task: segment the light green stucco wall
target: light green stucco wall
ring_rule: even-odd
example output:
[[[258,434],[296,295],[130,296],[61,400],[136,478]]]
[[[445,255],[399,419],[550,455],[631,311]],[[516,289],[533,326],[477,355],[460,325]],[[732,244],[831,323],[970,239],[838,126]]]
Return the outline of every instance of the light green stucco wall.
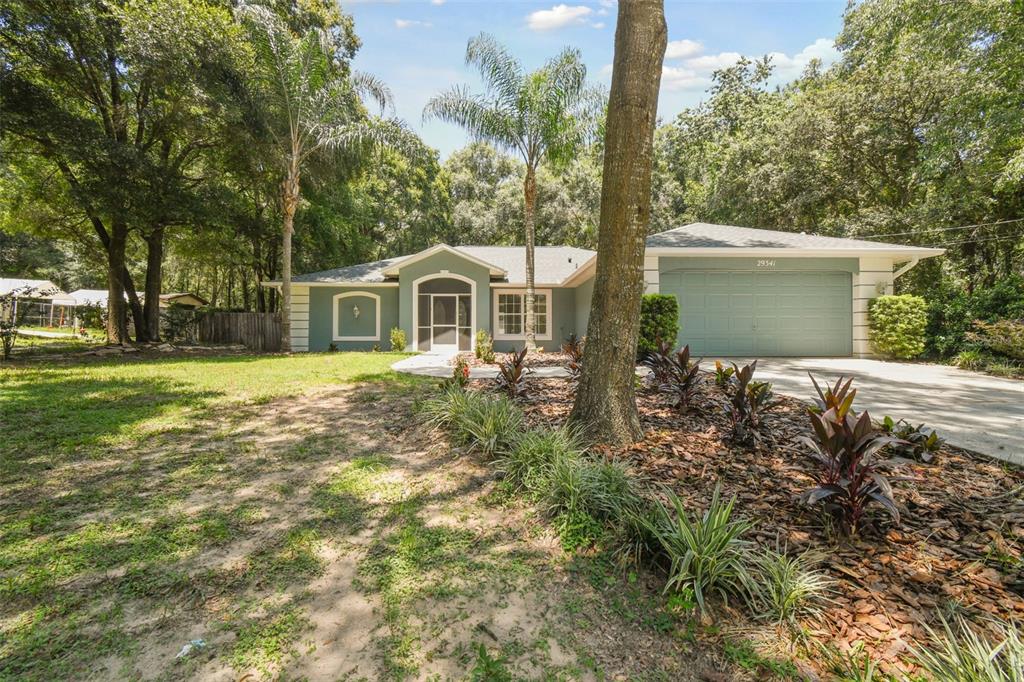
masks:
[[[575,332],[578,336],[583,337],[587,334],[587,330],[593,294],[595,278],[592,277],[575,288]]]
[[[398,325],[398,287],[378,287],[341,286],[337,287],[310,287],[309,316],[309,351],[326,351],[333,342],[339,350],[368,350],[378,345],[384,350],[390,350],[389,334],[392,328]],[[356,341],[333,341],[333,299],[335,295],[348,292],[359,292],[363,294],[375,294],[380,296],[380,340]],[[345,335],[374,336],[376,331],[375,302],[368,296],[360,295],[341,299],[340,325]],[[354,320],[352,310],[353,305],[358,305],[360,309],[359,320]]]
[[[441,274],[443,270],[470,278],[476,283],[475,292],[476,297],[475,316],[473,323],[474,334],[477,329],[491,329],[490,299],[490,276],[488,268],[484,267],[451,253],[441,252],[401,268],[399,276],[398,326],[405,330],[410,351],[415,350],[415,331],[413,327],[413,308],[414,302],[413,283],[418,279],[427,275]]]
[[[663,275],[667,272],[679,270],[780,271],[840,271],[854,273],[859,272],[859,258],[782,258],[694,257],[663,257],[659,257],[659,272]]]

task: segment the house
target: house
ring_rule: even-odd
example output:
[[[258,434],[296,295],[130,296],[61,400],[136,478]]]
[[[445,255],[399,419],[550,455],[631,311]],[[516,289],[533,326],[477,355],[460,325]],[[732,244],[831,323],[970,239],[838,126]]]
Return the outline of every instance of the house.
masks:
[[[867,301],[892,291],[894,281],[922,259],[942,254],[944,250],[705,223],[695,223],[650,236],[645,244],[644,275],[646,292],[676,295],[680,309],[679,345],[690,344],[693,354],[706,356],[868,356]],[[410,255],[297,276],[292,285],[291,338],[294,351],[323,351],[333,344],[344,351],[388,346],[389,330],[397,326],[405,331],[409,350],[431,351],[472,350],[475,330],[485,329],[493,336],[496,351],[522,347],[524,337],[525,247],[451,246],[441,244]],[[585,249],[557,246],[536,248],[537,344],[554,351],[570,333],[585,335],[593,289],[597,254]]]
[[[204,306],[209,303],[200,296],[190,293],[169,293],[160,295],[159,307],[163,309],[173,305],[178,305],[190,309],[196,309]],[[75,300],[77,305],[96,306],[106,310],[108,299],[108,290],[78,289],[67,296]]]
[[[71,323],[71,310],[75,305],[74,301],[57,286],[49,280],[16,278],[0,278],[0,297],[3,301],[0,305],[0,320],[7,321],[17,319],[21,325],[36,326],[65,326]]]

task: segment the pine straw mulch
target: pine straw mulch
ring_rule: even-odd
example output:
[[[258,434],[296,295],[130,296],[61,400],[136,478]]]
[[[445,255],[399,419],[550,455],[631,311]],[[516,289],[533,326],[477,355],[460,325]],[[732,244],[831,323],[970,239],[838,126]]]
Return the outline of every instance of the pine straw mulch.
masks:
[[[704,508],[717,481],[725,494],[738,496],[738,512],[756,521],[754,540],[767,547],[786,546],[790,551],[821,550],[827,555],[823,567],[836,582],[834,601],[820,618],[804,624],[815,637],[846,650],[858,641],[889,673],[909,669],[901,658],[910,642],[926,642],[925,624],[937,625],[937,612],[1024,620],[1024,470],[947,445],[930,465],[914,464],[900,470],[898,475],[912,475],[915,480],[893,483],[902,518],[898,527],[876,510],[872,526],[855,539],[841,539],[828,529],[823,513],[799,503],[798,496],[813,485],[812,462],[795,438],[810,434],[805,403],[788,397],[765,417],[763,431],[770,436],[759,448],[734,447],[726,439],[730,427],[721,407],[726,395],[706,376],[703,387],[690,413],[679,415],[662,395],[647,390],[638,393],[638,404],[645,433],[644,440],[625,449],[596,449],[601,456],[627,461],[649,483],[670,485],[694,510]],[[572,383],[563,379],[529,379],[532,391],[524,405],[529,423],[554,426],[563,423],[573,404]]]

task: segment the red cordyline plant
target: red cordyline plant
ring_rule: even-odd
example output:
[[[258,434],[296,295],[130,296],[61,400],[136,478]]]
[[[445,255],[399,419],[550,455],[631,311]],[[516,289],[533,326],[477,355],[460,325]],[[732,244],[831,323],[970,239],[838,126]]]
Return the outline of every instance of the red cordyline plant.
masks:
[[[569,361],[567,366],[571,379],[578,379],[582,369],[582,362],[584,347],[584,340],[573,333],[566,340],[561,347],[562,352],[568,356]]]
[[[827,511],[833,514],[845,534],[854,535],[861,529],[866,509],[873,503],[882,506],[899,524],[899,513],[890,483],[881,470],[902,463],[900,459],[878,460],[875,455],[886,446],[901,441],[878,430],[866,411],[858,414],[851,408],[857,390],[851,388],[852,378],[844,382],[842,377],[832,386],[823,391],[812,375],[811,379],[818,394],[817,407],[808,409],[814,438],[802,437],[802,441],[810,447],[812,457],[821,465],[816,475],[818,485],[802,495],[801,499],[808,504],[823,503]]]
[[[671,342],[662,339],[658,339],[653,349],[644,353],[640,363],[651,370],[650,382],[653,387],[659,388],[671,381],[673,353],[674,348]]]
[[[526,396],[526,376],[533,371],[526,364],[528,349],[524,348],[521,352],[509,352],[506,361],[499,362],[496,383],[498,390],[504,392],[509,398],[516,399]]]

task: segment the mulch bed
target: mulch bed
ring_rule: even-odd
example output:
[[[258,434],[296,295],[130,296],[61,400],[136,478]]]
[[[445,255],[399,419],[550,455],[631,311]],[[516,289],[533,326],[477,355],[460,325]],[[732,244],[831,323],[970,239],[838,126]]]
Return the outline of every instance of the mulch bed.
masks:
[[[678,414],[663,395],[648,390],[637,395],[645,439],[625,449],[597,448],[599,455],[627,461],[650,483],[670,485],[694,509],[704,508],[717,481],[726,495],[737,495],[739,513],[755,520],[754,540],[768,547],[785,546],[790,550],[816,549],[827,553],[823,567],[836,582],[834,601],[820,620],[803,624],[820,639],[846,649],[859,640],[887,671],[908,670],[901,658],[910,642],[926,642],[925,622],[936,626],[939,611],[1024,621],[1024,472],[1019,468],[946,445],[931,465],[914,464],[897,471],[916,480],[893,483],[902,519],[898,526],[878,509],[872,517],[873,525],[855,539],[843,539],[828,531],[824,514],[799,502],[798,496],[813,485],[813,463],[796,437],[810,434],[805,403],[788,397],[764,418],[764,431],[771,439],[756,448],[734,446],[726,440],[730,427],[720,405],[725,402],[725,393],[706,376],[702,390],[688,414]],[[564,379],[532,379],[531,399],[523,403],[530,423],[554,426],[563,423],[573,404],[572,384]]]
[[[569,358],[565,353],[549,351],[547,352],[539,352],[528,356],[527,366],[532,367],[568,366]],[[505,360],[508,353],[500,352],[495,352],[495,363],[488,364],[479,359],[471,352],[461,352],[449,361],[453,366],[457,358],[464,358],[471,368],[497,368],[497,363]]]

